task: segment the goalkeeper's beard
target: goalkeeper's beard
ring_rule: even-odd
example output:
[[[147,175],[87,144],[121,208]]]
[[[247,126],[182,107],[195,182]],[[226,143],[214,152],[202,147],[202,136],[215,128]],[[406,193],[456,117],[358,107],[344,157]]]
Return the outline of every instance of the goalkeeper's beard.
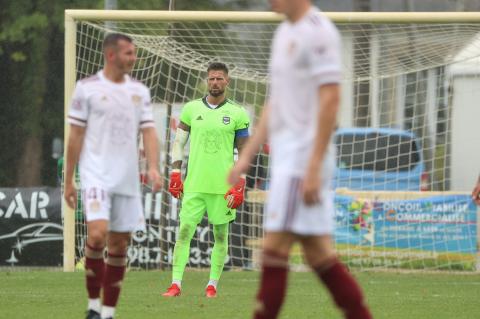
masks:
[[[209,94],[213,97],[218,97],[223,95],[225,91],[226,90],[222,90],[218,89],[215,90],[211,89],[213,90],[209,90]]]

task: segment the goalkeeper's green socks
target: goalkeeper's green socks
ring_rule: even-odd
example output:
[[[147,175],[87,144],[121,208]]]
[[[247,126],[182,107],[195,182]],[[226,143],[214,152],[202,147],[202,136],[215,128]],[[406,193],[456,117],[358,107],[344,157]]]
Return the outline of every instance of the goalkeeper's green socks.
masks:
[[[211,259],[210,282],[214,283],[214,287],[216,288],[216,284],[220,278],[224,267],[225,259],[227,255],[228,251],[228,236],[229,224],[227,223],[225,224],[217,225],[213,225],[214,241],[214,245],[212,250]]]
[[[172,284],[176,284],[181,289],[181,283],[186,265],[187,264],[190,252],[190,243],[196,229],[196,225],[185,223],[181,223],[180,226],[178,238],[175,244],[173,256],[173,261]],[[229,224],[213,225],[213,230],[215,243],[212,250],[211,259],[211,268],[209,285],[216,287],[222,273],[226,256],[228,251],[228,236]]]
[[[212,286],[216,288],[217,288],[218,282],[218,280],[210,279],[208,283],[207,284],[207,288],[208,286]]]
[[[190,252],[190,243],[196,229],[196,225],[187,223],[181,223],[180,226],[178,238],[174,246],[173,261],[172,282],[177,284],[180,287],[186,265],[187,264]]]

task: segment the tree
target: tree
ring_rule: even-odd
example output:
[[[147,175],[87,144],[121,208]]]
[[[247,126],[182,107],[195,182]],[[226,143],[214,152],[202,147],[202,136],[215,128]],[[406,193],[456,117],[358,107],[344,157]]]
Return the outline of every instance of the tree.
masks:
[[[62,136],[63,116],[63,49],[63,14],[64,6],[77,6],[94,8],[98,4],[94,1],[75,1],[59,3],[55,1],[42,0],[36,1],[19,0],[15,1],[2,2],[0,6],[1,27],[0,38],[0,70],[5,76],[0,91],[2,95],[2,121],[1,134],[4,138],[2,144],[2,153],[0,157],[0,186],[35,186],[55,183],[55,164],[47,151],[54,136]]]

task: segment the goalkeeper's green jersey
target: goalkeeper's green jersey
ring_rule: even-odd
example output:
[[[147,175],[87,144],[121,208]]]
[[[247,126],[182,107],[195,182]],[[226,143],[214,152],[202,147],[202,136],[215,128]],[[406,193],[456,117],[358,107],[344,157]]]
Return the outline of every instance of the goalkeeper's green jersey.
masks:
[[[185,104],[180,117],[180,121],[190,126],[190,149],[188,161],[187,173],[184,185],[184,192],[195,192],[215,194],[225,194],[229,188],[229,186],[226,181],[226,177],[234,162],[234,157],[235,137],[248,137],[248,129],[250,122],[248,114],[244,108],[231,101],[226,99],[214,109],[209,106],[205,96],[204,98],[191,101]]]

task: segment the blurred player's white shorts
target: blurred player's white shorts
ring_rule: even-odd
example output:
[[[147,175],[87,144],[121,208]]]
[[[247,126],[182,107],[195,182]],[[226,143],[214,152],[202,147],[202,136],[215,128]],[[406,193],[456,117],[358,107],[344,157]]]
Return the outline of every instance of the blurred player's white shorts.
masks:
[[[301,235],[321,235],[332,234],[334,230],[334,192],[328,186],[320,190],[321,203],[311,206],[305,205],[301,191],[301,178],[287,175],[272,174],[271,184],[267,199],[265,220],[264,221],[264,230],[270,232],[281,232],[286,231]]]
[[[118,232],[131,232],[141,230],[141,231],[145,230],[145,221],[143,213],[142,205],[140,196],[128,196],[108,193],[108,192],[98,187],[88,187],[82,190],[83,209],[87,222],[98,220],[105,220],[109,221],[109,231]]]

